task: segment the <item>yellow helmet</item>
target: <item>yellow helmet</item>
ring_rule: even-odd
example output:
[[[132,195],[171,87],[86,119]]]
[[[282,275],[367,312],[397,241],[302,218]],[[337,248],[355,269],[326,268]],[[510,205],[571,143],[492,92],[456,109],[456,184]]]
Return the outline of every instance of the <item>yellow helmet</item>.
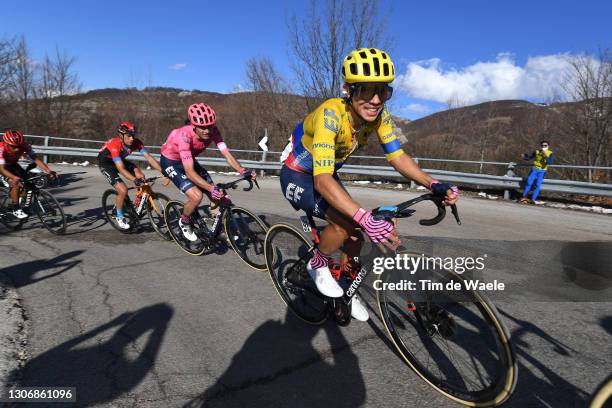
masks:
[[[394,65],[387,53],[375,48],[360,48],[351,52],[345,57],[342,68],[342,77],[345,83],[372,82],[389,83],[394,80]]]

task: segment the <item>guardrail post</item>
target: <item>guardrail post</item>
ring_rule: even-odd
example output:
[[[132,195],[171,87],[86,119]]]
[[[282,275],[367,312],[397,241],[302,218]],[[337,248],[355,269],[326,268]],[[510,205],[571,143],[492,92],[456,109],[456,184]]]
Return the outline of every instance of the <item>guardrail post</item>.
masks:
[[[264,150],[262,147],[262,157],[260,161],[265,164],[267,155],[267,150]],[[267,146],[268,130],[266,127],[264,130],[264,139],[267,141],[263,144]],[[260,171],[260,175],[262,178],[265,174],[265,169],[262,167]]]
[[[409,185],[410,189],[412,189],[416,188],[416,183],[412,180],[410,180],[410,184]],[[413,158],[413,159],[418,166],[419,160],[418,158],[417,158]]]
[[[511,162],[509,164],[508,162],[506,177],[515,177],[514,169],[517,163]],[[506,189],[504,191],[504,198],[505,200],[509,200],[510,198],[510,190]]]
[[[267,152],[268,151],[263,151],[262,154],[261,162],[266,162]],[[263,177],[265,173],[265,169],[263,167],[260,171],[260,176]]]
[[[49,146],[49,136],[45,136],[44,139],[44,146],[47,147]],[[43,161],[46,165],[48,162],[48,155],[45,154],[43,157]]]

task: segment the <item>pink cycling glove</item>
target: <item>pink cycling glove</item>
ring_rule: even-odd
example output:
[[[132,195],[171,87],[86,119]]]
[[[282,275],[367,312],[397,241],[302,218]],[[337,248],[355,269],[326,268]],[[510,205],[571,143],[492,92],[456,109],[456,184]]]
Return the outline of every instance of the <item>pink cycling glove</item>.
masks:
[[[394,224],[384,219],[380,220],[375,219],[371,212],[360,207],[353,217],[353,220],[357,222],[362,228],[371,241],[375,243],[380,243],[386,241],[395,228]]]
[[[218,187],[214,186],[210,193],[212,198],[215,200],[218,200],[224,197],[225,195],[223,191],[216,188]]]

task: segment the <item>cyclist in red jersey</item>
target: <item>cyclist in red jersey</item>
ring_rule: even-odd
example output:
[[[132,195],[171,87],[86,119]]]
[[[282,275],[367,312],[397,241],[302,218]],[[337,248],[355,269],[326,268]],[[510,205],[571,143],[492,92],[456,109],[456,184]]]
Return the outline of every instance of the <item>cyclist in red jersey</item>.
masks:
[[[0,182],[11,189],[9,193],[11,198],[13,209],[12,213],[16,218],[23,219],[28,217],[28,214],[19,208],[19,190],[23,185],[23,179],[27,178],[27,174],[23,168],[18,164],[18,160],[25,154],[38,165],[37,166],[47,173],[51,175],[52,179],[56,179],[56,173],[49,168],[43,161],[39,159],[33,151],[30,144],[25,142],[23,134],[18,130],[9,129],[4,130],[2,142],[0,142]]]
[[[209,174],[194,158],[201,153],[213,142],[232,168],[243,175],[249,174],[252,179],[256,179],[256,172],[241,166],[239,162],[231,153],[224,141],[216,125],[216,113],[209,105],[202,103],[195,103],[188,108],[188,115],[189,121],[185,126],[172,130],[162,148],[160,162],[165,174],[187,197],[179,224],[183,234],[190,242],[198,239],[190,224],[190,216],[199,205],[203,197],[203,191],[213,203],[227,195],[224,191],[217,189]]]
[[[161,173],[162,171],[160,164],[147,150],[141,140],[135,137],[136,131],[136,126],[131,122],[122,122],[118,128],[116,137],[107,141],[100,150],[98,156],[99,166],[100,170],[107,180],[117,191],[116,205],[116,215],[117,225],[123,229],[129,229],[130,225],[124,217],[123,205],[128,189],[121,177],[122,176],[131,181],[138,187],[144,182],[145,176],[138,166],[125,159],[128,155],[135,151],[142,153],[150,165]]]

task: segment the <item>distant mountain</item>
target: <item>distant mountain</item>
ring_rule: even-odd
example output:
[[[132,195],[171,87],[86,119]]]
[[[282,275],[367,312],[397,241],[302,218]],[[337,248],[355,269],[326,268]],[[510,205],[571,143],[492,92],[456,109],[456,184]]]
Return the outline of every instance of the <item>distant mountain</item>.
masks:
[[[186,107],[193,103],[203,101],[212,105],[218,114],[218,124],[230,147],[234,149],[257,149],[257,144],[267,128],[270,148],[273,152],[282,150],[294,127],[319,101],[289,94],[275,95],[251,92],[227,94],[173,88],[153,87],[142,90],[132,89],[99,89],[65,98],[68,124],[56,127],[58,133],[53,134],[51,123],[40,120],[18,121],[21,107],[0,106],[7,123],[13,123],[28,133],[105,140],[114,135],[118,122],[126,120],[134,121],[139,128],[139,134],[148,145],[161,145],[171,129],[182,125],[186,117]],[[559,163],[586,163],[584,141],[563,123],[565,113],[577,108],[580,104],[539,104],[518,100],[502,100],[442,111],[414,121],[394,117],[396,130],[405,150],[414,157],[496,161],[504,162],[519,161],[520,154],[535,149],[542,138],[548,138]],[[503,174],[505,170],[503,166],[478,167],[473,165],[453,166],[424,162],[423,166]],[[358,154],[382,156],[379,144],[373,141]],[[384,164],[368,160],[369,164]],[[251,158],[259,158],[259,154],[253,154]],[[609,163],[612,153],[607,153]],[[10,118],[10,108],[14,117]]]

